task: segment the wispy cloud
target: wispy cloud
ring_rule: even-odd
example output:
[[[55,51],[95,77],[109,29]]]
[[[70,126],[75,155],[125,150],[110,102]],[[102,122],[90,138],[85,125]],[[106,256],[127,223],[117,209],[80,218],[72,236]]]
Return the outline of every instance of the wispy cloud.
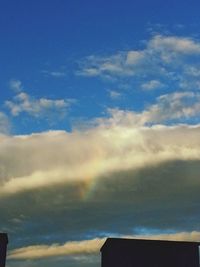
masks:
[[[146,82],[141,85],[141,88],[145,90],[151,90],[163,88],[164,86],[160,81],[156,80],[151,80],[147,82]]]
[[[32,246],[21,248],[11,251],[8,257],[10,259],[35,259],[49,257],[56,256],[71,255],[86,254],[90,254],[97,253],[105,241],[105,239],[101,239],[95,238],[97,239],[78,241],[74,241],[68,242],[62,245],[57,244],[53,244],[49,246],[47,245],[40,245]]]
[[[114,90],[110,90],[109,93],[111,99],[115,100],[121,98],[122,94],[119,92]]]
[[[54,71],[43,70],[42,73],[43,73],[48,76],[51,76],[57,78],[61,78],[66,76],[66,72],[62,71],[56,71],[58,70]]]
[[[37,117],[38,117],[44,114],[49,111],[54,110],[63,111],[67,109],[74,102],[71,100],[58,99],[54,100],[46,98],[42,98],[36,99],[30,96],[26,93],[22,92],[20,93],[14,97],[13,101],[6,101],[5,104],[10,110],[11,114],[14,116],[18,116],[20,113],[25,112],[32,116]]]
[[[18,93],[23,90],[22,84],[23,83],[19,80],[12,79],[11,81],[10,79],[9,85],[11,89]]]
[[[49,257],[67,256],[84,255],[98,253],[101,247],[107,239],[105,238],[94,238],[96,239],[76,241],[67,242],[61,245],[57,244],[47,245],[36,245],[25,247],[20,248],[10,251],[9,256],[8,254],[8,259],[14,259],[18,260],[23,259],[37,259]],[[171,234],[149,235],[120,236],[127,238],[133,238],[162,240],[181,241],[199,241],[200,237],[200,232],[195,231],[191,232],[180,232]]]
[[[94,121],[107,127],[115,125],[133,126],[131,127],[150,125],[160,123],[167,123],[172,122],[170,123],[176,122],[183,123],[187,120],[193,118],[198,118],[200,113],[200,94],[192,92],[174,92],[174,93],[162,95],[156,98],[156,102],[148,107],[144,110],[140,112],[131,111],[127,110],[113,109],[108,109],[110,116],[109,118],[99,118]]]
[[[131,85],[131,79],[137,80],[138,83],[142,89],[151,89],[171,86],[170,81],[178,88],[189,89],[195,90],[199,88],[199,75],[198,75],[200,67],[198,58],[200,58],[200,41],[187,37],[169,36],[159,35],[157,34],[147,41],[144,49],[121,51],[113,55],[103,56],[93,55],[88,57],[80,63],[80,69],[76,74],[89,77],[93,76],[110,79],[111,81],[115,81],[119,79],[130,79],[129,82]],[[196,78],[194,82],[194,74]]]
[[[0,113],[0,133],[1,133],[5,134],[9,132],[10,128],[10,123],[8,117],[5,113],[1,112]]]
[[[190,38],[173,36],[167,36],[157,35],[148,43],[148,48],[153,50],[154,51],[162,52],[161,53],[162,58],[169,62],[170,54],[172,55],[170,56],[175,56],[194,55],[199,55],[200,53],[200,43]]]
[[[44,98],[36,98],[32,96],[21,90],[22,86],[20,81],[12,81],[12,88],[14,88],[18,90],[17,94],[14,96],[12,100],[9,100],[5,101],[5,105],[10,111],[13,116],[18,116],[22,113],[26,113],[31,116],[39,118],[50,118],[54,113],[60,114],[60,118],[64,117],[67,113],[72,104],[76,103],[75,99],[53,99],[42,97]]]

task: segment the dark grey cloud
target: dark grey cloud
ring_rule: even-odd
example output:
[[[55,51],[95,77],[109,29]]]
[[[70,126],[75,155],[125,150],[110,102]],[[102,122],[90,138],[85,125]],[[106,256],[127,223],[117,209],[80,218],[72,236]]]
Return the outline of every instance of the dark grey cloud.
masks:
[[[198,225],[199,217],[198,213],[200,200],[198,191],[199,183],[200,166],[199,161],[173,161],[154,167],[148,167],[137,171],[133,170],[118,172],[104,177],[100,177],[89,197],[86,199],[80,198],[79,191],[84,184],[75,184],[67,187],[63,184],[56,187],[51,187],[47,189],[39,189],[21,194],[14,195],[8,199],[6,198],[1,200],[0,207],[2,215],[1,228],[6,227],[10,230],[11,243],[10,248],[25,245],[37,244],[44,243],[49,244],[58,242],[62,243],[71,240],[80,240],[102,235],[105,233],[132,234],[136,234],[139,228],[179,231],[185,231],[200,230]]]
[[[175,126],[135,127],[127,126],[114,126],[107,128],[101,125],[83,132],[53,132],[24,136],[1,136],[1,148],[0,152],[1,162],[1,190],[0,207],[1,213],[0,230],[8,232],[10,240],[9,250],[39,245],[65,244],[70,241],[90,240],[94,238],[100,238],[111,235],[136,235],[146,233],[188,232],[199,231],[199,207],[200,199],[198,190],[200,183],[199,126]],[[28,260],[27,266],[41,265],[46,266],[51,261],[47,258],[40,261],[36,260]],[[73,266],[80,266],[80,262],[69,255],[60,261],[61,266],[66,261]],[[90,261],[87,266],[96,261],[83,253],[82,257]],[[9,264],[17,266],[23,262],[9,259]]]

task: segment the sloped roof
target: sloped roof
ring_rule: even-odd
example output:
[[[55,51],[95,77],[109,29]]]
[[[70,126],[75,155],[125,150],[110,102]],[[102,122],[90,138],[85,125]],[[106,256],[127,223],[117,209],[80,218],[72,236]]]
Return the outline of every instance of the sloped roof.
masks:
[[[126,246],[130,246],[130,247],[137,244],[139,245],[140,244],[150,246],[158,244],[162,246],[167,245],[173,246],[174,245],[194,246],[196,247],[200,246],[200,242],[182,241],[177,241],[159,240],[140,239],[116,238],[107,238],[107,239],[103,245],[100,250],[101,252],[105,249],[110,248],[110,247],[119,245]]]

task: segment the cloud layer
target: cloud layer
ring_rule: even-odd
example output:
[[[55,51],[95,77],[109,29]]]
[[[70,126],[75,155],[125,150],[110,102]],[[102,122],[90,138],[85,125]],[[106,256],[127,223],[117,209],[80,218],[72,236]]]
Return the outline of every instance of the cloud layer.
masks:
[[[2,112],[0,112],[0,133],[4,133],[5,134],[9,132],[10,128],[10,123],[8,118],[6,114]]]
[[[38,134],[15,136],[0,135],[0,180],[1,186],[0,191],[2,216],[1,231],[12,231],[17,241],[19,233],[26,239],[26,234],[30,236],[31,243],[41,243],[41,238],[49,240],[48,234],[52,233],[51,240],[58,240],[63,239],[76,240],[77,236],[83,237],[87,234],[96,237],[114,232],[128,234],[132,232],[137,233],[139,227],[181,230],[198,230],[198,209],[199,197],[198,190],[200,183],[199,177],[200,147],[200,126],[183,125],[169,126],[163,125],[145,126],[132,123],[133,113],[127,121],[127,113],[108,118],[108,122],[102,121],[98,126],[82,131],[74,131],[70,133],[63,131],[51,131]],[[30,231],[34,225],[35,232],[33,236]],[[113,209],[113,205],[118,205],[118,210]]]
[[[77,74],[82,76],[107,78],[109,81],[127,84],[135,90],[140,88],[144,90],[160,90],[167,89],[171,91],[173,86],[175,90],[179,89],[190,90],[199,90],[200,86],[199,73],[200,41],[191,38],[174,36],[154,35],[150,40],[146,41],[143,49],[121,51],[115,54],[106,56],[91,55],[80,63],[80,68]]]
[[[105,174],[125,170],[141,168],[158,164],[168,161],[181,160],[200,160],[200,126],[178,126],[170,127],[162,126],[134,128],[123,126],[124,127],[114,126],[111,128],[101,128],[100,126],[83,133],[77,132],[72,133],[60,132],[49,132],[27,136],[19,136],[13,137],[5,136],[1,136],[0,144],[1,168],[1,195],[19,192],[26,190],[48,186],[65,182],[70,183],[81,181],[90,182]],[[125,115],[125,121],[128,119]],[[9,165],[12,161],[12,167]]]
[[[68,242],[62,245],[57,244],[53,244],[49,246],[47,245],[42,245],[30,246],[17,249],[9,252],[8,259],[16,259],[18,260],[23,259],[37,259],[49,257],[55,257],[71,255],[71,256],[84,254],[83,255],[98,253],[100,252],[100,249],[106,240],[106,238],[97,238],[90,240],[76,241]],[[125,238],[131,238],[163,240],[180,241],[195,241],[199,242],[200,236],[200,232],[195,231],[191,232],[182,232],[171,234],[149,235],[145,235],[125,236]]]

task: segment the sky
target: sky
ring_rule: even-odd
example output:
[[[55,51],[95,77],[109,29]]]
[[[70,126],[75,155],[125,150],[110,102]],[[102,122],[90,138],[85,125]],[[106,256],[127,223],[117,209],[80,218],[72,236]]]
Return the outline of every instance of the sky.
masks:
[[[7,267],[65,267],[100,267],[101,256],[99,250],[107,237],[117,237],[195,241],[200,241],[200,197],[199,193],[200,179],[200,22],[200,5],[199,1],[126,0],[122,1],[88,0],[42,0],[29,1],[0,0],[0,213],[0,231],[9,233]]]

